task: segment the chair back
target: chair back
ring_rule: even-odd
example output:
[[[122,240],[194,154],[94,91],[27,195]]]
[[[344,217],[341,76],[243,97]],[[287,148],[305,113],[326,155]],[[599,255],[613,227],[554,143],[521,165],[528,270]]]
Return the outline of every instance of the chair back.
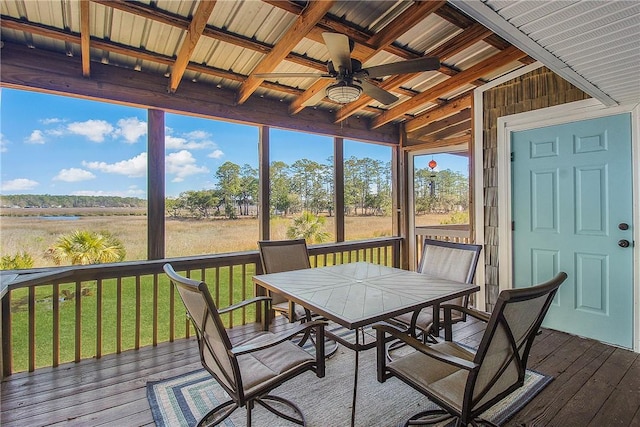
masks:
[[[266,274],[283,272],[287,271],[311,268],[308,251],[305,239],[295,239],[291,240],[258,241],[263,272]],[[272,304],[275,305],[286,301],[286,298],[276,293],[270,293],[272,300]]]
[[[194,280],[178,275],[170,264],[165,264],[163,268],[166,274],[177,290],[183,302],[196,331],[202,365],[226,390],[231,396],[238,398],[240,388],[239,371],[236,360],[228,355],[232,345],[222,322],[217,308],[205,283],[201,281]]]
[[[261,261],[264,273],[275,273],[301,269],[311,268],[308,251],[305,239],[295,239],[291,240],[259,241],[259,245]]]
[[[441,278],[470,284],[473,280],[480,255],[482,245],[451,242],[442,241],[430,239],[424,239],[422,257],[418,268],[418,272],[435,276]],[[445,303],[452,304],[467,307],[469,297],[465,296],[452,299]],[[467,316],[462,313],[456,312],[453,317],[454,321],[465,321]]]
[[[466,283],[471,283],[474,276],[482,246],[473,244],[449,242],[429,239],[424,239],[422,257],[418,269],[419,272],[431,275],[441,278]]]
[[[465,400],[466,410],[477,414],[524,384],[527,361],[532,343],[559,287],[568,276],[562,271],[549,281],[533,287],[505,290],[501,292],[486,328],[474,360],[480,367],[478,371],[468,376]]]

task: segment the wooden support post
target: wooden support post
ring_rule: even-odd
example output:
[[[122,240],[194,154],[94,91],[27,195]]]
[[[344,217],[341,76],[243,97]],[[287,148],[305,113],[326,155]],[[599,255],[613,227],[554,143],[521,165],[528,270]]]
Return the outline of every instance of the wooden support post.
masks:
[[[345,242],[344,193],[344,139],[339,137],[334,137],[334,163],[333,167],[334,171],[333,177],[334,181],[334,193],[333,197],[334,201],[335,227],[335,242]]]
[[[147,256],[149,260],[162,259],[165,257],[165,144],[165,128],[164,111],[155,109],[148,109],[148,189],[147,193],[148,201],[147,225],[148,231],[147,243],[148,242]]]
[[[259,236],[260,240],[270,240],[270,149],[270,132],[268,126],[259,126],[259,140],[258,144],[259,160],[259,205],[258,209],[259,227]]]
[[[393,221],[392,230],[394,235],[404,238],[400,246],[400,268],[408,269],[411,261],[409,258],[409,243],[408,239],[414,237],[409,235],[409,216],[408,177],[408,152],[403,149],[406,145],[406,131],[403,123],[400,126],[400,138],[398,146],[392,151],[392,199]]]

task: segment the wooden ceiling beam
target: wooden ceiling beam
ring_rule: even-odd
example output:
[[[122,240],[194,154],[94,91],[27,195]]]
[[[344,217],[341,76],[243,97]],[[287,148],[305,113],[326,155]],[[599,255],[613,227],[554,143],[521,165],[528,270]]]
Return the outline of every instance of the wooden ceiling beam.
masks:
[[[419,138],[419,140],[429,143],[444,140],[450,137],[456,136],[463,132],[467,135],[471,135],[471,118],[446,128],[434,134]]]
[[[189,20],[183,17],[144,4],[131,2],[125,2],[121,0],[90,0],[96,3],[151,20],[186,30],[189,25]],[[210,38],[265,54],[269,53],[273,47],[272,45],[247,37],[232,33],[230,31],[213,26],[207,25],[203,31],[202,35]],[[285,60],[323,72],[326,71],[326,63],[292,52],[285,59]]]
[[[186,80],[180,85],[180,91],[170,95],[166,90],[166,78],[160,75],[93,62],[91,79],[84,78],[77,72],[81,64],[81,59],[5,42],[2,52],[2,66],[0,70],[0,87],[37,91],[86,99],[105,101],[141,108],[154,108],[176,113],[255,125],[264,125],[279,128],[397,146],[399,139],[398,126],[391,125],[372,131],[364,120],[354,120],[338,125],[332,124],[332,116],[328,111],[309,109],[295,117],[289,116],[286,103],[252,96],[244,105],[235,105],[232,91]]]
[[[406,144],[402,149],[408,151],[424,150],[428,149],[452,147],[459,146],[464,144],[468,147],[471,141],[471,134],[467,135],[463,135],[435,141],[425,141],[413,139],[407,139]],[[460,153],[458,154],[467,156],[469,155]],[[451,153],[455,155],[459,153]]]
[[[90,77],[90,36],[91,38],[90,29],[90,7],[89,0],[80,0],[80,12],[81,46],[82,68],[82,73],[84,77]]]
[[[380,31],[368,38],[364,45],[373,48],[365,57],[359,58],[363,63],[371,58],[411,28],[444,5],[446,1],[433,1],[429,2],[418,2],[413,4]],[[313,98],[319,93],[323,92],[332,80],[318,79],[300,96],[291,103],[289,110],[291,114],[296,114],[304,108],[309,100]]]
[[[298,17],[295,21],[281,37],[273,48],[253,70],[251,76],[243,83],[238,92],[237,102],[240,104],[244,103],[257,88],[264,79],[256,77],[253,74],[272,72],[280,63],[328,11],[333,6],[334,0],[317,0],[309,3],[302,13]]]
[[[81,44],[81,36],[76,33],[72,33],[56,28],[48,27],[38,24],[29,23],[15,19],[15,18],[2,16],[2,27],[26,32],[70,43]],[[131,57],[134,58],[168,66],[170,66],[174,63],[174,59],[168,56],[111,42],[96,39],[92,39],[91,44],[94,48]],[[244,82],[248,76],[241,74],[216,68],[193,63],[189,63],[186,69],[203,74],[239,82]],[[261,83],[261,87],[297,96],[301,94],[304,90],[280,84],[266,81]],[[379,113],[379,109],[372,108],[368,111]]]
[[[437,98],[443,96],[461,86],[468,83],[510,63],[518,60],[527,55],[514,46],[512,46],[496,54],[465,70],[443,82],[396,106],[386,111],[372,121],[372,128],[376,128],[389,122],[417,108],[423,104],[432,101]]]
[[[440,46],[425,53],[425,56],[436,56],[443,61],[460,52],[492,34],[490,30],[479,24],[473,24],[457,36]],[[336,113],[336,122],[340,122],[355,113],[369,103],[373,99],[363,94],[358,100],[346,105]],[[421,73],[414,73],[394,76],[387,79],[380,85],[381,88],[388,91],[393,90],[403,84],[419,75]],[[441,66],[440,71],[452,76],[458,74],[458,72],[448,73],[446,67]]]
[[[437,121],[434,121],[428,125],[414,132],[408,133],[408,138],[415,138],[419,139],[425,136],[437,133],[453,126],[461,122],[468,122],[471,118],[471,108],[465,108],[465,109]]]
[[[216,3],[216,0],[201,0],[199,3],[190,23],[178,52],[175,62],[172,67],[168,89],[170,93],[174,93],[181,81],[190,59],[204,30],[207,23]]]
[[[406,122],[405,127],[407,133],[413,133],[427,126],[431,123],[453,114],[461,110],[466,109],[471,107],[472,99],[473,95],[471,91],[451,99],[443,105],[427,111]]]

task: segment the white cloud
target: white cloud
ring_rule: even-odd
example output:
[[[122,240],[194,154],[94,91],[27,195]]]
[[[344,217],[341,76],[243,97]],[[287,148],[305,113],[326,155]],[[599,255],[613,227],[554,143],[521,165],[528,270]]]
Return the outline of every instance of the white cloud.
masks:
[[[59,172],[58,175],[53,178],[53,180],[56,180],[68,182],[77,182],[89,180],[95,178],[94,174],[86,170],[77,168],[72,168],[68,169],[64,169]]]
[[[170,135],[165,135],[165,148],[168,149],[178,149],[183,148],[187,141],[185,138],[177,137]]]
[[[199,166],[196,165],[196,160],[190,152],[186,150],[182,150],[175,153],[171,153],[166,156],[166,173],[176,175],[172,182],[182,182],[187,176],[209,172],[208,168]]]
[[[26,144],[27,143],[34,144],[44,144],[46,141],[44,135],[44,133],[40,130],[33,130],[29,137],[25,139]]]
[[[46,118],[39,121],[42,122],[40,123],[47,125],[52,124],[59,123],[63,122],[63,120],[58,118]]]
[[[126,142],[131,143],[137,142],[139,138],[147,134],[147,122],[141,121],[135,117],[132,117],[124,119],[120,119],[117,123],[118,128],[115,133],[115,135],[120,136],[124,138]]]
[[[186,133],[185,136],[190,139],[201,140],[208,139],[210,138],[210,134],[208,132],[200,130],[197,130]]]
[[[47,135],[59,137],[65,135],[66,131],[65,129],[60,127],[60,128],[53,129],[49,129],[45,130],[45,132]]]
[[[29,190],[33,189],[40,184],[36,181],[32,180],[23,178],[16,179],[7,181],[1,181],[0,186],[1,191],[16,191]]]
[[[1,132],[0,134],[0,152],[6,152],[8,151],[7,146],[9,142],[4,136]]]
[[[67,130],[71,133],[83,136],[93,142],[103,142],[106,136],[110,135],[114,131],[114,127],[106,121],[102,120],[89,120],[82,122],[74,122],[67,125]]]
[[[216,149],[208,155],[208,157],[216,159],[222,158],[224,156],[224,152],[222,150]]]
[[[177,135],[173,135],[173,128],[165,127],[165,147],[169,150],[193,150],[209,148],[217,148],[217,145],[211,139],[211,134],[202,130],[197,130]]]
[[[216,145],[213,142],[208,140],[197,140],[190,138],[178,137],[180,136],[165,135],[165,146],[167,149],[180,150],[191,150],[202,149],[214,146]]]
[[[82,165],[90,169],[98,170],[102,172],[124,175],[130,177],[142,177],[146,176],[147,164],[147,153],[145,152],[133,158],[110,164],[103,162],[89,162],[83,161]]]

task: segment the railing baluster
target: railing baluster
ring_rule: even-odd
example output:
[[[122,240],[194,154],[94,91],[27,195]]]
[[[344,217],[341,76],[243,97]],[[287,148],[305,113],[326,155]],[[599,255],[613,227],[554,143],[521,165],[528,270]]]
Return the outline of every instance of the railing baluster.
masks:
[[[29,363],[29,372],[33,372],[35,369],[35,354],[36,350],[35,341],[35,287],[30,287],[28,293],[28,341]]]
[[[52,340],[53,352],[52,356],[53,360],[53,367],[58,367],[60,360],[60,294],[59,290],[60,284],[57,282],[53,284],[52,301],[52,317],[53,315],[52,324],[53,329],[52,334]]]
[[[152,331],[152,345],[157,347],[158,341],[158,311],[159,313],[158,300],[159,296],[158,294],[159,282],[159,278],[158,274],[153,274],[153,311],[152,316],[153,320]]]
[[[243,263],[241,266],[242,282],[242,300],[245,300],[249,298],[247,298],[246,285],[246,264]],[[246,311],[246,307],[243,307],[242,312],[242,323],[243,325],[247,323],[246,320],[247,320]]]
[[[220,285],[219,287],[220,281],[220,268],[216,266],[215,271],[215,278],[214,282],[215,296],[215,301],[217,306],[221,305],[220,304]]]
[[[135,284],[136,288],[135,289],[136,294],[135,317],[135,342],[134,347],[137,351],[140,347],[141,330],[140,332],[141,324],[141,290],[140,275],[136,275],[135,280]]]
[[[1,299],[0,304],[2,304],[1,317],[0,321],[2,321],[2,331],[0,351],[2,352],[2,378],[9,376],[13,371],[13,354],[12,331],[11,301],[12,295],[12,289],[8,289],[4,297]]]
[[[169,342],[173,342],[175,338],[175,326],[176,328],[175,321],[175,287],[170,285],[169,294]]]
[[[82,321],[81,323],[82,318],[81,287],[81,282],[76,280],[75,287],[75,324],[74,328],[75,332],[75,354],[74,361],[79,362],[82,358],[81,349],[82,339],[81,335],[82,327],[81,329]]]
[[[234,282],[233,269],[233,265],[229,265],[229,296],[228,305],[232,305],[233,304]],[[233,314],[229,312],[229,328],[233,328]]]
[[[116,284],[116,353],[120,354],[122,350],[122,277],[118,277]]]
[[[99,359],[102,357],[102,346],[103,342],[102,333],[102,329],[103,297],[103,286],[102,279],[98,279],[96,285],[96,358]]]

